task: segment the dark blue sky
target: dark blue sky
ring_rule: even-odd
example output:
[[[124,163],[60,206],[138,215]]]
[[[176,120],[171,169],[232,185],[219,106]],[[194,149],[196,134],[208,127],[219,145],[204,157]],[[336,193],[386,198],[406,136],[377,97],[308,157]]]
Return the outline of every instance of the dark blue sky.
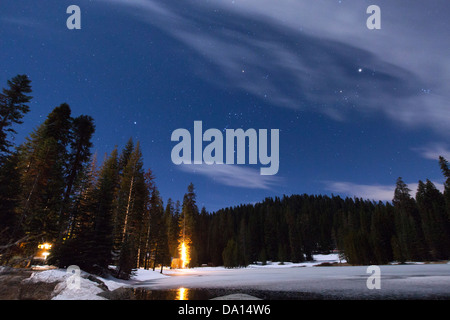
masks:
[[[75,115],[88,114],[95,118],[94,148],[100,159],[117,145],[121,148],[130,137],[141,142],[146,167],[152,168],[164,201],[170,197],[181,200],[191,180],[196,187],[198,203],[211,211],[227,206],[262,201],[264,197],[287,194],[336,194],[382,200],[391,200],[396,178],[402,176],[413,191],[418,180],[430,178],[440,189],[443,179],[437,161],[439,153],[450,159],[449,127],[450,123],[450,60],[449,23],[450,5],[447,0],[434,0],[425,2],[324,0],[307,1],[263,0],[194,1],[114,0],[36,1],[1,1],[0,8],[0,83],[3,88],[8,78],[25,73],[31,78],[34,98],[24,124],[17,127],[16,144],[21,143],[55,106],[67,101]],[[260,165],[251,165],[179,167],[173,164],[170,156],[174,143],[169,139],[176,128],[185,128],[193,133],[194,120],[203,120],[203,128],[280,129],[280,169],[276,176],[259,176]],[[366,9],[372,3],[381,7],[382,30],[368,30]],[[68,30],[66,8],[73,3],[81,8],[81,30]]]

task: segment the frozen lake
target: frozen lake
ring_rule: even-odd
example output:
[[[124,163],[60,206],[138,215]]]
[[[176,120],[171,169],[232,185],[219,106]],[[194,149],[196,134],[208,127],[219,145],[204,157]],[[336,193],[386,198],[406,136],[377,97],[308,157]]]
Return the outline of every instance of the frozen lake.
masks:
[[[411,265],[380,265],[380,289],[368,289],[366,283],[371,274],[367,272],[367,266],[300,267],[289,266],[230,269],[218,268],[200,268],[180,270],[165,270],[165,276],[159,275],[149,279],[138,277],[130,283],[133,287],[148,290],[160,290],[186,288],[183,290],[196,289],[224,289],[229,293],[234,291],[243,293],[262,292],[268,293],[273,292],[275,298],[280,296],[280,291],[286,297],[294,298],[303,296],[312,298],[329,299],[450,299],[450,264],[415,264]]]

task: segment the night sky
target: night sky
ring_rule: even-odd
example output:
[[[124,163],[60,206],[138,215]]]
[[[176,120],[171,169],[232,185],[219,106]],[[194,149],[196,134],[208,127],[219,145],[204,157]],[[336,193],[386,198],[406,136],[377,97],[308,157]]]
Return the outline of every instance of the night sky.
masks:
[[[117,145],[121,149],[130,137],[140,141],[146,168],[151,168],[164,201],[169,198],[181,200],[190,182],[194,182],[199,206],[211,211],[224,207],[262,201],[265,197],[307,193],[361,197],[378,200],[391,200],[397,177],[401,176],[413,191],[419,179],[431,179],[440,190],[444,179],[436,159],[440,154],[450,160],[450,24],[450,4],[448,0],[412,1],[312,0],[308,1],[268,0],[103,0],[89,1],[3,0],[0,4],[0,87],[5,87],[7,80],[18,74],[27,74],[32,81],[33,95],[30,112],[16,129],[15,143],[19,144],[57,106],[66,101],[71,106],[73,115],[88,114],[95,119],[94,151],[100,160]],[[276,176],[259,175],[260,165],[174,165],[171,160],[171,150],[177,143],[170,141],[174,129],[185,128],[192,133],[195,120],[203,121],[203,129],[280,129],[280,167]],[[370,30],[366,27],[367,7],[376,3],[381,9],[381,30]],[[73,3],[81,8],[81,30],[68,30],[66,8]]]

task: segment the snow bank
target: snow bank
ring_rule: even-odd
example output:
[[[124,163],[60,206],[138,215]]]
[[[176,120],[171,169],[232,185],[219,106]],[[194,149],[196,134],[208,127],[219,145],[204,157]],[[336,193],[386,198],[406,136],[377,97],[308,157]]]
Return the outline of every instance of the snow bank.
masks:
[[[339,254],[316,254],[318,255],[313,255],[313,257],[314,261],[327,262],[339,262]],[[344,262],[346,261],[341,261]]]
[[[51,269],[53,270],[48,270],[36,272],[35,273],[34,271],[30,277],[24,281],[29,281],[34,283],[37,282],[49,282],[47,283],[55,282],[66,281],[66,279],[71,276],[65,272],[67,271],[60,269]]]
[[[80,272],[79,286],[71,285],[73,278],[73,274],[68,272],[64,269],[54,269],[50,270],[33,272],[30,278],[23,280],[35,283],[38,282],[45,282],[49,283],[54,282],[58,282],[52,294],[52,300],[104,300],[106,299],[97,295],[97,294],[105,291],[99,287],[99,284],[88,279],[89,274],[84,272]],[[113,290],[117,285],[113,281],[103,280],[108,288]],[[112,289],[109,285],[111,285]]]
[[[72,273],[68,273],[65,269],[53,269],[49,270],[33,272],[30,278],[23,280],[35,283],[38,282],[48,282],[46,283],[58,282],[52,294],[52,300],[105,300],[105,298],[97,295],[105,290],[99,287],[99,283],[90,280],[87,278],[91,275],[83,271],[80,272],[79,284],[79,288],[70,285],[73,275]],[[135,275],[129,280],[141,282],[149,280],[168,278],[169,276],[162,274],[158,271],[147,270],[143,269],[137,269]],[[112,277],[107,279],[99,277],[95,277],[105,284],[108,290],[112,291],[121,287],[126,287],[131,286],[132,281],[126,281],[113,278]]]
[[[51,300],[107,300],[104,298],[97,295],[105,290],[100,289],[95,282],[82,278],[81,277],[80,287],[76,289],[68,287],[65,281],[61,282],[55,287],[54,292],[55,296]]]

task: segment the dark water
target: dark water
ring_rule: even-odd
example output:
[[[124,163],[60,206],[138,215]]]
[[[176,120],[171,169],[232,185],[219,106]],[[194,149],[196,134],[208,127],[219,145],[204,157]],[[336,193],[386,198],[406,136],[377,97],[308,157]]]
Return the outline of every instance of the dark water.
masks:
[[[450,300],[450,295],[429,294],[427,295],[417,294],[410,295],[400,294],[390,294],[370,296],[366,296],[355,294],[351,295],[342,293],[324,293],[302,292],[279,291],[246,289],[213,288],[192,289],[184,288],[160,290],[153,290],[149,288],[120,288],[120,295],[114,295],[114,291],[110,292],[111,295],[105,297],[112,300],[203,300],[207,300],[233,294],[246,294],[264,300],[381,300]]]
[[[191,289],[185,288],[162,290],[153,290],[146,288],[130,288],[134,299],[139,300],[207,300],[227,295],[240,293],[241,294],[246,294],[264,300],[319,300],[326,299],[326,297],[320,294],[300,292],[288,292],[278,291],[260,290],[238,289]]]
[[[144,288],[134,288],[136,289],[131,289],[136,300],[205,300],[209,299],[214,298],[214,294],[208,290],[198,289],[189,289],[181,288],[177,289],[161,290],[152,290]]]

